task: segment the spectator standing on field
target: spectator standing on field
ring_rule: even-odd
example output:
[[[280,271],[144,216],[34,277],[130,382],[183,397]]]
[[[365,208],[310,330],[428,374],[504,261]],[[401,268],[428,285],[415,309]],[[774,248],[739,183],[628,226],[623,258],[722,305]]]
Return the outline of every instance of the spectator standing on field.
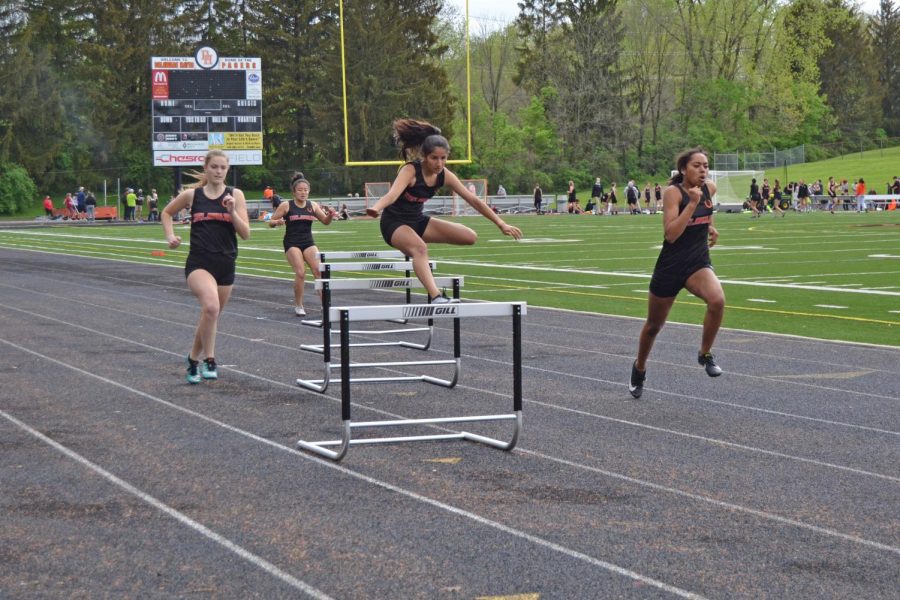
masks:
[[[137,220],[143,222],[142,214],[143,210],[143,206],[145,201],[145,196],[143,190],[139,188],[136,195],[136,215],[132,218]]]
[[[614,214],[618,215],[617,200],[616,182],[612,182],[606,204],[607,206],[606,215]]]
[[[127,188],[126,195],[126,202],[125,221],[135,221],[135,208],[137,204],[137,196],[132,188]]]
[[[594,206],[594,213],[601,212],[599,208],[600,202],[603,195],[603,185],[600,177],[597,177],[592,187],[591,197],[591,201]]]
[[[76,207],[79,213],[83,213],[86,212],[86,206],[85,201],[86,197],[83,185],[77,189],[78,191],[75,197]]]
[[[66,218],[73,220],[77,219],[78,215],[76,203],[71,193],[67,193],[64,202],[65,214]]]
[[[533,192],[534,196],[534,206],[536,214],[542,214],[542,191],[539,183],[536,183]]]
[[[867,212],[866,200],[865,199],[866,190],[866,186],[863,178],[860,178],[856,184],[855,191],[856,201],[857,205],[856,207],[858,213],[863,212]]]
[[[46,195],[43,201],[43,209],[44,207],[46,217],[51,218],[53,217],[53,203],[51,197],[48,195]]]
[[[155,221],[159,221],[160,219],[158,207],[158,195],[156,189],[152,189],[148,197],[148,220],[152,222]]]
[[[639,205],[639,199],[640,193],[633,180],[630,179],[626,187],[626,200],[630,214],[640,214]]]
[[[91,191],[87,191],[85,197],[85,206],[87,218],[88,222],[94,222],[95,218],[95,210],[97,202],[95,196]]]

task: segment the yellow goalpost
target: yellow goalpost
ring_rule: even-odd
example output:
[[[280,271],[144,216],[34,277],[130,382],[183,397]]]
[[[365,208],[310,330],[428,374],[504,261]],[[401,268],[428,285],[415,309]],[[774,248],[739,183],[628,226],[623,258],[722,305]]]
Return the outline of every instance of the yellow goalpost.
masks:
[[[340,0],[339,11],[342,79],[342,94],[345,148],[345,166],[377,166],[402,165],[403,161],[399,160],[367,161],[354,161],[350,160],[349,129],[347,106],[347,87],[344,33],[343,0]],[[466,59],[466,123],[467,157],[463,159],[452,159],[447,161],[448,164],[472,164],[471,109],[471,69],[469,37],[469,1],[466,0],[465,37]]]

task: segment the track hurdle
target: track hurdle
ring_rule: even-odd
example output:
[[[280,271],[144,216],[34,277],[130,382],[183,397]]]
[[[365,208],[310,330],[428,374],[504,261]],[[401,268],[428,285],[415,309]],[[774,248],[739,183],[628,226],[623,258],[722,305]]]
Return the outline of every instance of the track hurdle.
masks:
[[[303,350],[322,354],[324,362],[324,379],[305,380],[301,378],[295,379],[298,386],[317,392],[324,392],[330,383],[332,370],[340,367],[331,363],[332,349],[336,346],[342,347],[346,342],[352,347],[396,346],[422,350],[426,350],[430,347],[433,337],[433,318],[428,318],[426,327],[413,327],[385,330],[348,330],[347,334],[380,335],[427,331],[427,339],[421,344],[400,340],[377,342],[360,342],[351,344],[343,339],[337,344],[332,343],[332,325],[331,290],[336,289],[388,289],[392,287],[404,287],[408,290],[412,287],[421,285],[416,278],[381,278],[377,279],[345,279],[341,280],[321,279],[316,281],[316,289],[321,289],[323,309],[322,330],[323,338],[321,344],[306,344],[299,346]],[[351,382],[379,382],[424,381],[445,387],[454,387],[458,378],[460,366],[460,328],[459,319],[454,319],[454,360],[409,361],[388,363],[357,363],[352,367],[402,366],[452,364],[455,366],[454,376],[449,380],[445,380],[427,376],[403,377],[386,377],[354,379]],[[454,298],[458,300],[460,287],[463,282],[463,277],[438,277],[434,279],[439,286],[452,286]],[[405,305],[404,308],[436,308],[449,305]],[[401,323],[406,323],[408,318],[404,317]]]
[[[388,289],[405,288],[408,292],[414,287],[423,287],[417,278],[405,278],[345,279],[320,279],[315,281],[315,289],[321,292],[323,318],[320,325],[323,329],[323,344],[301,344],[301,349],[322,354],[328,346],[333,345],[330,340],[331,324],[328,314],[332,301],[331,291],[340,290]],[[358,343],[350,345],[355,346],[402,346],[426,351],[430,346],[434,324],[430,320],[427,327],[409,328],[386,330],[351,330],[351,334],[379,335],[425,331],[429,333],[426,342],[420,344],[404,341]],[[440,287],[452,287],[453,298],[459,299],[459,292],[464,280],[460,275],[449,277],[435,277],[436,284]],[[407,323],[404,318],[401,323]]]
[[[522,424],[522,392],[521,319],[526,313],[526,303],[521,302],[505,303],[483,303],[403,306],[404,305],[340,307],[330,309],[329,318],[340,322],[341,356],[340,368],[342,388],[341,401],[342,436],[340,440],[310,442],[299,439],[296,446],[336,461],[342,460],[351,445],[430,440],[446,440],[457,439],[477,442],[508,451],[513,449],[517,443]],[[350,380],[350,368],[357,367],[395,366],[408,363],[383,363],[351,364],[349,339],[351,322],[382,320],[386,318],[429,319],[459,319],[479,317],[499,317],[512,316],[513,350],[513,412],[505,414],[371,421],[353,423],[351,419],[351,383],[367,380]],[[492,438],[464,431],[443,434],[352,439],[352,430],[360,428],[371,428],[415,425],[514,420],[514,429],[510,441],[505,442]],[[455,332],[454,351],[458,367],[459,353],[459,336],[458,328]],[[338,446],[338,450],[331,450],[328,446]]]
[[[320,260],[319,269],[320,275],[319,279],[331,279],[332,273],[351,271],[404,271],[407,278],[411,278],[413,269],[412,262],[402,253],[398,251],[361,251],[359,252],[343,252],[319,253]],[[402,258],[402,261],[360,262],[349,262],[329,263],[323,259],[351,258],[358,254],[379,255],[375,258]],[[323,319],[307,319],[300,322],[305,325],[316,327],[322,327]],[[411,289],[406,289],[406,303],[411,304]],[[436,266],[436,262],[429,260],[429,266],[433,271]]]

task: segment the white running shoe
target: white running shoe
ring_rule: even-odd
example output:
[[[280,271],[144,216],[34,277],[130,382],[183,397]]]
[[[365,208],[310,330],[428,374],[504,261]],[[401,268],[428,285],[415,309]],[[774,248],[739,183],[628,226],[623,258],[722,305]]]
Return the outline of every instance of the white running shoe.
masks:
[[[299,317],[303,317],[306,316],[306,312],[303,306],[295,306],[294,309],[295,315]]]

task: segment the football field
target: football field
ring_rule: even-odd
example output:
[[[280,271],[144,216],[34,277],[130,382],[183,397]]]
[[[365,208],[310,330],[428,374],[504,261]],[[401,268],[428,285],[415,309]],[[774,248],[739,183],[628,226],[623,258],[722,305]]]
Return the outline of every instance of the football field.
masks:
[[[900,345],[900,212],[791,214],[751,219],[747,214],[718,214],[715,219],[721,237],[711,256],[728,298],[724,327],[895,346]],[[647,287],[662,239],[662,215],[620,216],[529,215],[505,217],[523,230],[526,237],[520,242],[504,237],[485,219],[469,217],[458,219],[480,233],[475,247],[431,246],[430,254],[440,275],[465,275],[464,299],[500,301],[523,300],[534,306],[640,318],[645,316]],[[30,250],[182,268],[188,244],[174,251],[167,251],[159,225],[86,227],[55,224],[43,227],[0,229],[0,247]],[[282,231],[255,222],[250,240],[240,243],[239,274],[285,279],[285,308],[289,310],[291,273],[281,248]],[[376,223],[367,219],[313,226],[317,244],[322,251],[387,249]],[[705,308],[702,302],[683,291],[671,312],[670,322],[700,323]],[[239,278],[237,285],[249,294],[253,281]],[[190,228],[178,225],[177,232],[187,240]]]

